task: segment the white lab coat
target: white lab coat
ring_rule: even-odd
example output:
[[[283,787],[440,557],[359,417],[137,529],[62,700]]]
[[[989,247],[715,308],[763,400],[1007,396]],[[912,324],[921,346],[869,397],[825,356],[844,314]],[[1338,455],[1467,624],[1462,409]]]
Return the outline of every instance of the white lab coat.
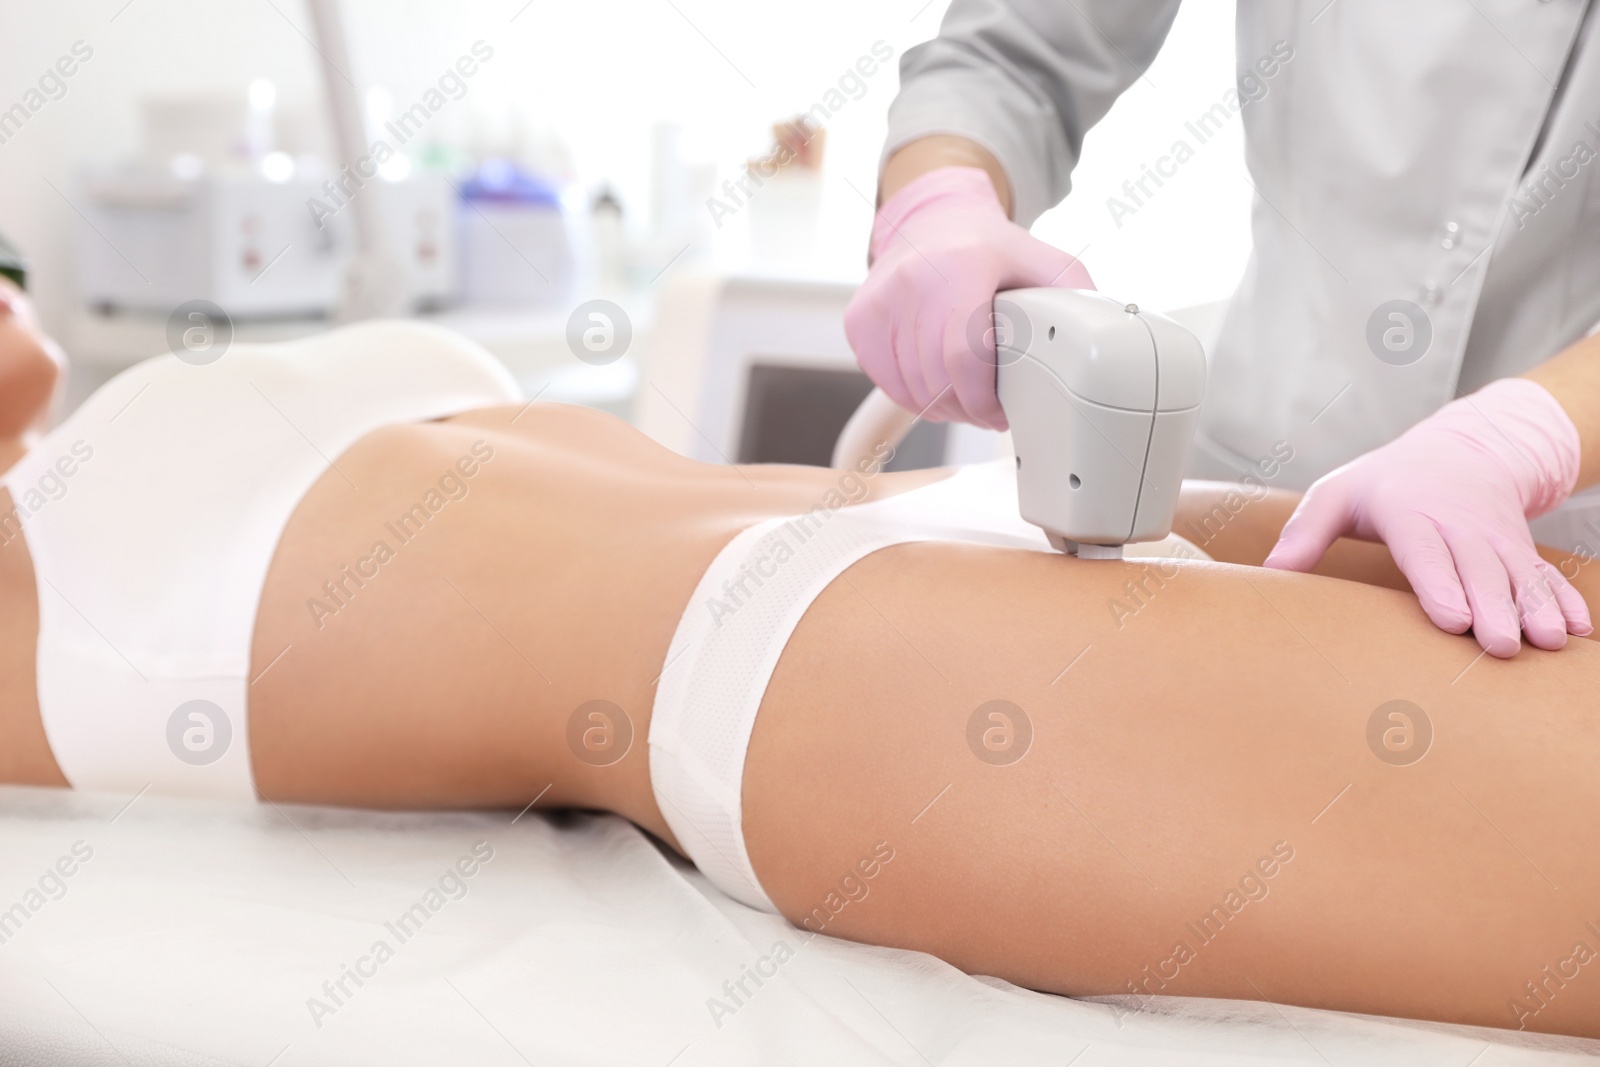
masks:
[[[1196,473],[1244,473],[1282,441],[1294,452],[1273,483],[1294,489],[1390,439],[1446,402],[1495,379],[1524,372],[1581,337],[1600,320],[1600,38],[1591,0],[1239,0],[1236,33],[1241,95],[1258,97],[1242,107],[1253,199],[1253,253],[1213,350]],[[931,132],[963,135],[992,150],[1008,172],[1019,222],[1026,226],[1066,195],[1084,134],[1154,58],[1175,16],[1178,0],[953,0],[938,37],[905,53],[885,154]],[[1570,547],[1582,540],[1600,554],[1600,503],[1580,495],[1570,507],[1590,513],[1543,523],[1540,540]],[[1407,347],[1406,323],[1378,310],[1399,299],[1421,308]],[[1264,93],[1242,81],[1248,73],[1267,86]]]

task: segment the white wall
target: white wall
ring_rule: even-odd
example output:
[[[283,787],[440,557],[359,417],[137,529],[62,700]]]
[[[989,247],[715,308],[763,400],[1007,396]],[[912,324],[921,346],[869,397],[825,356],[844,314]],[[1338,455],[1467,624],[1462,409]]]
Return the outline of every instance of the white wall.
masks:
[[[612,181],[636,210],[648,207],[650,130],[661,119],[681,122],[689,144],[728,174],[764,147],[771,120],[808,108],[880,38],[899,52],[934,33],[946,1],[811,0],[789,5],[728,0],[346,0],[357,83],[382,86],[402,105],[414,99],[478,38],[495,48],[495,57],[431,129],[472,150],[517,150],[559,163],[549,145],[563,141],[573,176],[586,182]],[[237,91],[261,76],[277,83],[282,109],[315,114],[320,86],[308,43],[309,19],[299,0],[88,0],[82,3],[9,3],[0,8],[0,109],[11,106],[78,39],[95,49],[60,99],[51,101],[0,149],[0,227],[33,257],[40,302],[49,323],[61,323],[74,307],[68,237],[74,211],[63,198],[81,164],[113,161],[139,142],[138,101],[151,95]],[[1145,208],[1117,228],[1104,201],[1167,149],[1187,119],[1219,99],[1232,80],[1232,5],[1225,0],[1187,0],[1166,52],[1091,136],[1073,197],[1042,220],[1035,232],[1072,251],[1080,248],[1103,290],[1152,306],[1171,307],[1224,296],[1244,265],[1249,188],[1243,180],[1238,126],[1213,141]],[[871,194],[886,108],[894,92],[895,72],[891,68],[869,81],[865,96],[842,109],[830,126],[823,240],[839,270],[859,270],[871,210],[854,189]]]
[[[1221,299],[1230,294],[1242,275],[1249,248],[1249,210],[1252,191],[1246,180],[1240,116],[1202,145],[1183,126],[1219,102],[1234,85],[1234,4],[1229,0],[1185,0],[1166,46],[1146,75],[1127,91],[1104,121],[1089,133],[1068,201],[1039,219],[1034,234],[1082,257],[1101,291],[1154,308],[1177,308]],[[1145,183],[1155,193],[1132,215],[1114,221],[1106,202],[1113,195],[1128,201],[1122,187],[1167,154],[1179,138],[1198,146],[1194,156],[1160,187]]]

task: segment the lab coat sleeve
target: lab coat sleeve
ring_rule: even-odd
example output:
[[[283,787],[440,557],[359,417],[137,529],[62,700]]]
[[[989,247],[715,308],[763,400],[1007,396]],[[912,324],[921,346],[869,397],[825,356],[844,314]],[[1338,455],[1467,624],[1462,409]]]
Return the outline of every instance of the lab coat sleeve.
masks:
[[[1180,0],[952,0],[937,37],[906,52],[900,64],[901,88],[891,107],[884,159],[908,142],[933,134],[955,134],[977,142],[997,157],[1011,182],[1015,220],[1025,227],[1066,196],[1085,133],[1150,64],[1170,29]]]

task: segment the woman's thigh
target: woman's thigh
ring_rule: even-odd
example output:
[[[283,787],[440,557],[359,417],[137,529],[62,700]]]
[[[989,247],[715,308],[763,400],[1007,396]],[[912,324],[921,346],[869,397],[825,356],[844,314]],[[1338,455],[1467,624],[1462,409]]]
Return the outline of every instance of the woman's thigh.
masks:
[[[1587,642],[1501,661],[1430,625],[1411,595],[1342,581],[1212,564],[1092,562],[960,545],[922,544],[885,549],[855,565],[813,604],[782,655],[755,726],[744,785],[745,830],[757,874],[786,917],[832,935],[930,951],[970,971],[995,974],[1031,987],[1078,995],[1125,993],[1261,998],[1339,1009],[1600,1035],[1600,851],[1593,847],[1600,764],[1600,649]]]

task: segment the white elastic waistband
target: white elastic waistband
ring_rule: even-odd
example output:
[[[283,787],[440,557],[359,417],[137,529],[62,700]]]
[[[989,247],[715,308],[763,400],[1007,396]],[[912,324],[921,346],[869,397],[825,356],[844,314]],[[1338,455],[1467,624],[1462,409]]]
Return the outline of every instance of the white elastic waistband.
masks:
[[[1016,517],[1013,480],[987,466],[966,468],[944,481],[875,503],[765,521],[740,533],[718,554],[702,578],[677,627],[657,690],[649,734],[651,783],[662,815],[686,853],[717,887],[750,906],[777,912],[751,865],[743,836],[741,796],[745,758],[761,699],[787,641],[812,601],[845,569],[873,551],[896,544],[930,540],[970,542],[1049,551],[1042,534]]]

